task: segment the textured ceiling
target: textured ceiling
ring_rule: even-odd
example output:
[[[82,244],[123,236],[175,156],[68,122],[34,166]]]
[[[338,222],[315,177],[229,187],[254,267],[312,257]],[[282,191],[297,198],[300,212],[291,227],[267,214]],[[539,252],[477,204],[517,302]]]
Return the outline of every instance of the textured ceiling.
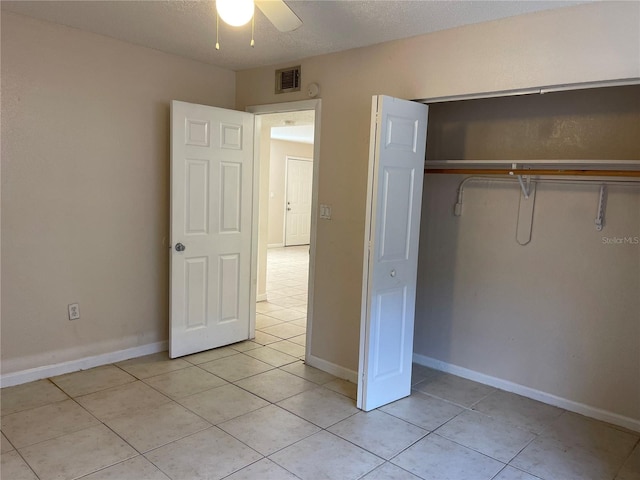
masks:
[[[294,32],[280,33],[256,8],[255,47],[250,48],[250,26],[235,28],[220,23],[220,51],[215,50],[215,5],[213,1],[155,0],[111,1],[4,1],[0,2],[3,10],[62,24],[234,70],[241,70],[261,66],[288,62],[312,56],[354,48],[480,22],[488,21],[542,10],[559,8],[585,2],[556,0],[546,1],[485,1],[481,0],[465,1],[458,0],[438,1],[384,1],[380,0],[358,1],[300,0],[286,2],[303,21],[303,25]]]

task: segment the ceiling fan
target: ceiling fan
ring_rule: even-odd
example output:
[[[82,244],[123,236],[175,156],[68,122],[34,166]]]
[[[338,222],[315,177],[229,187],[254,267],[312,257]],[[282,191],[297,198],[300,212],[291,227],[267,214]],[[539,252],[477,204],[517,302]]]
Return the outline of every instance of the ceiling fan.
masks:
[[[272,24],[281,32],[289,32],[298,28],[303,24],[300,19],[283,0],[216,0],[216,7],[217,17],[221,19],[229,25],[238,27],[246,24],[252,20],[252,33],[251,46],[254,46],[253,32],[255,19],[254,14],[255,6],[257,6]],[[219,50],[219,43],[217,38],[216,43],[216,49]]]

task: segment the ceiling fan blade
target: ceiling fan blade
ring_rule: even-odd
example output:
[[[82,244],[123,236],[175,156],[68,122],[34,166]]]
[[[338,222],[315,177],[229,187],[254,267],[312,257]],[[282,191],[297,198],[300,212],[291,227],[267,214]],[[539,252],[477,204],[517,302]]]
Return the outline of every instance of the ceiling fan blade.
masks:
[[[298,16],[291,10],[283,0],[256,0],[255,4],[280,32],[287,32],[295,30],[301,26],[302,22]]]

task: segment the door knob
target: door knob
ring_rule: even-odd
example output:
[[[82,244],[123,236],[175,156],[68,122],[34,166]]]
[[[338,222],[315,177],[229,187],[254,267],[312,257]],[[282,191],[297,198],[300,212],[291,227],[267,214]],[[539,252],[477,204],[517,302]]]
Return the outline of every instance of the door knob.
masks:
[[[185,250],[187,248],[181,243],[177,243],[175,246],[176,251],[181,252]]]
[[[394,269],[393,268],[390,272],[390,276],[393,277],[397,276],[396,275],[396,270]]]

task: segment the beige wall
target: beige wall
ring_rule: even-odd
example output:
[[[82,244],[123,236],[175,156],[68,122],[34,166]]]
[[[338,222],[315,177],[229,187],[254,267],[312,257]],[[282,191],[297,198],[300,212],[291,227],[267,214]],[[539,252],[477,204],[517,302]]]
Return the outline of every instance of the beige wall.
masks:
[[[234,107],[235,73],[101,36],[2,12],[2,372],[6,373],[167,340],[168,326],[169,104],[172,99],[224,107]],[[81,320],[67,320],[67,303],[80,303]]]
[[[279,140],[271,140],[270,159],[269,194],[269,214],[268,237],[268,245],[284,245],[284,228],[286,192],[286,156],[313,159],[313,145]]]
[[[465,188],[463,214],[460,218],[452,215],[461,176],[427,175],[423,200],[414,352],[422,355],[633,419],[640,425],[640,295],[640,184],[633,187],[609,186],[604,229],[597,232],[594,222],[599,194],[599,185],[562,185],[543,183],[537,186],[531,243],[521,247],[515,239],[520,193],[519,185],[499,183],[473,183]],[[616,239],[628,238],[628,243],[614,243]]]
[[[406,98],[421,98],[640,76],[640,5],[636,3],[617,3],[607,2],[545,12],[450,30],[360,49],[301,60],[303,85],[317,81],[323,102],[320,152],[322,158],[319,175],[319,202],[333,205],[332,221],[318,223],[317,236],[312,355],[351,370],[357,370],[364,223],[371,95],[380,93]],[[278,66],[239,72],[237,76],[237,107],[304,99],[304,93],[273,95],[273,72]],[[559,387],[557,377],[543,373],[567,366],[554,363],[555,356],[539,366],[540,377],[533,382],[529,375],[518,375],[525,365],[508,376],[543,390],[597,406],[604,405],[593,387],[586,389]],[[482,369],[487,374],[505,375],[496,365],[472,362],[495,344],[485,337],[492,335],[489,331],[474,338],[473,351],[455,358],[471,369]],[[445,191],[441,199],[428,204],[424,214],[427,218],[451,213],[450,191]],[[627,383],[626,392],[638,389],[636,371],[627,365],[616,383]],[[443,355],[421,336],[415,349],[426,355]],[[578,373],[580,381],[588,382],[588,374],[571,364],[563,373],[565,380]],[[634,332],[628,316],[625,325],[610,335],[618,339]],[[635,415],[625,402],[605,405],[623,415]],[[524,332],[531,327],[529,316],[512,316]],[[593,329],[584,339],[586,348],[597,342],[600,329]],[[417,314],[421,321],[436,322],[422,304]],[[563,327],[556,332],[571,346],[573,332]],[[586,202],[582,208],[595,209],[593,198],[571,197],[573,201]],[[487,318],[500,313],[500,302],[486,311]],[[555,304],[544,304],[548,312],[564,313],[565,309],[555,310]],[[420,270],[421,289],[431,273]],[[618,277],[605,277],[598,282],[621,281]],[[504,356],[493,361],[508,364],[511,358]],[[634,282],[619,285],[622,289],[634,288]],[[618,365],[613,359],[606,357],[597,360]],[[590,315],[584,322],[591,326],[596,320]],[[500,232],[505,225],[500,223],[496,227]],[[576,289],[576,295],[583,295],[584,291]],[[562,199],[570,193],[558,193]],[[630,306],[624,305],[616,315]],[[461,345],[471,339],[463,337]]]

